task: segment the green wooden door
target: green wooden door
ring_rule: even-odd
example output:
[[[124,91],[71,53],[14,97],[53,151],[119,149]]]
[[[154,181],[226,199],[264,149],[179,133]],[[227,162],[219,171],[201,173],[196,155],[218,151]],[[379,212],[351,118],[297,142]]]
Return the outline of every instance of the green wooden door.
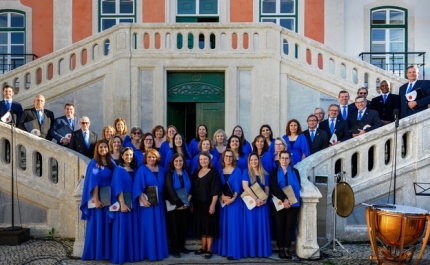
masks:
[[[224,115],[225,117],[224,104],[225,93],[224,90],[224,73],[220,72],[169,72],[167,75],[167,87],[168,91],[167,96],[167,117],[168,125],[172,124],[176,126],[179,132],[185,135],[187,142],[194,138],[196,133],[196,129],[199,124],[205,124],[208,128],[209,134],[209,138],[212,138],[214,132],[218,129],[224,129]]]

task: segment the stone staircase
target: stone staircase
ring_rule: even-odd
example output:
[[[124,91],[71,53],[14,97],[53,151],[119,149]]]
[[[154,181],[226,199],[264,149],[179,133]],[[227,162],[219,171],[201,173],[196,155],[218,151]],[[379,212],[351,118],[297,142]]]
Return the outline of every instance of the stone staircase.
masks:
[[[115,117],[125,117],[130,120],[139,121],[144,130],[152,128],[153,124],[166,124],[165,105],[165,71],[181,69],[217,70],[226,72],[226,83],[235,86],[240,80],[240,70],[252,68],[256,87],[251,92],[257,94],[267,92],[257,107],[258,111],[270,105],[279,110],[279,117],[257,116],[256,123],[234,119],[225,122],[227,127],[245,123],[251,132],[267,121],[278,135],[289,116],[280,102],[271,102],[264,99],[285,97],[290,80],[335,98],[339,90],[346,90],[355,95],[357,87],[368,85],[371,97],[376,96],[376,87],[379,80],[388,79],[398,88],[404,80],[360,60],[335,51],[319,43],[269,23],[241,23],[237,24],[129,24],[119,25],[25,65],[0,77],[0,83],[13,84],[20,92],[14,97],[26,107],[31,106],[35,95],[44,94],[49,109],[62,111],[64,102],[79,98],[77,109],[84,113],[97,114],[97,120],[92,119],[92,127],[111,123]],[[37,225],[31,222],[31,213],[24,225],[32,227],[32,234],[43,235],[53,226],[61,236],[75,237],[75,256],[82,251],[85,223],[80,220],[79,204],[81,193],[81,179],[85,174],[87,159],[75,153],[21,131],[16,131],[13,148],[17,152],[25,147],[26,168],[16,170],[17,183],[22,201],[46,214]],[[394,145],[393,124],[387,126],[323,151],[304,160],[298,165],[302,178],[302,207],[296,253],[301,257],[308,257],[318,249],[316,238],[317,220],[317,204],[321,195],[313,183],[317,174],[333,175],[335,162],[340,160],[343,170],[347,172],[346,180],[355,192],[357,210],[361,202],[370,202],[387,195],[393,155],[387,164],[385,160],[385,144]],[[429,118],[426,111],[400,121],[398,146],[402,146],[403,135],[408,145],[404,157],[398,149],[398,203],[427,208],[425,200],[417,201],[410,184],[414,181],[425,182],[428,169],[428,145],[425,140],[428,135]],[[1,136],[0,191],[5,194],[10,193],[10,179],[11,163],[6,161],[4,152],[7,142],[11,143],[10,126],[0,124]],[[338,223],[339,238],[349,239],[366,239],[366,226],[349,226],[345,218]],[[242,99],[235,93],[231,99],[226,98],[226,108],[235,113]],[[326,230],[329,238],[333,216],[330,207],[327,203]],[[38,164],[36,152],[41,154],[43,169],[40,178],[35,169]],[[373,168],[368,169],[369,151],[374,153]],[[358,163],[357,173],[351,177],[353,160]],[[185,45],[178,49],[187,39],[192,39],[192,49]],[[333,180],[329,178],[327,185],[329,192],[333,187]],[[332,202],[330,193],[326,201]]]

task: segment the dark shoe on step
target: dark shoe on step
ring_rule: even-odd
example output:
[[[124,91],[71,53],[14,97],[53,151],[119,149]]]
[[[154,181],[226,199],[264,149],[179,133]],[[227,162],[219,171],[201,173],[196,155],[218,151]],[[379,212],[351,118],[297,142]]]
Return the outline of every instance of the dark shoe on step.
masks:
[[[191,251],[184,247],[179,251],[184,254],[189,254]]]
[[[205,259],[210,259],[212,256],[212,252],[211,251],[207,251],[205,255],[204,256]]]
[[[201,255],[206,253],[206,251],[201,248],[201,249],[194,251],[194,254],[197,255]]]
[[[176,258],[181,258],[181,257],[180,253],[173,253],[172,256]]]

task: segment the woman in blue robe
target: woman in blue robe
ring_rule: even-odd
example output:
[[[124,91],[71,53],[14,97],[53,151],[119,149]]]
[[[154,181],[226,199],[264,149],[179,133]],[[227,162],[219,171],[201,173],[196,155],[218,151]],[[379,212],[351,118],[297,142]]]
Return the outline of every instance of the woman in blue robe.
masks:
[[[188,151],[191,157],[194,157],[200,153],[199,146],[200,141],[203,139],[208,138],[208,133],[207,126],[203,124],[202,124],[197,127],[196,137],[192,139],[188,146]]]
[[[290,252],[291,243],[293,239],[295,232],[299,210],[300,210],[300,177],[299,172],[290,165],[291,154],[287,151],[281,151],[279,155],[280,164],[278,168],[274,169],[271,173],[270,178],[270,187],[271,193],[283,203],[283,209],[277,211],[272,202],[271,206],[271,210],[273,218],[274,228],[274,232],[279,250],[279,258],[284,259],[292,259],[292,256]],[[288,198],[282,189],[290,184],[297,200],[295,203],[291,202],[291,198]]]
[[[134,181],[132,197],[134,201],[138,201],[141,205],[138,209],[138,232],[137,230],[139,241],[139,260],[147,259],[151,261],[161,260],[168,257],[168,247],[167,240],[163,194],[165,173],[163,169],[159,164],[160,160],[160,154],[154,149],[149,149],[145,152],[144,161],[145,165],[139,167]],[[157,205],[153,205],[146,199],[144,194],[147,188],[152,186],[156,186],[158,190],[157,199]]]
[[[247,156],[253,151],[252,148],[251,144],[247,141],[244,135],[243,128],[240,126],[238,125],[234,127],[231,135],[229,139],[229,142],[232,136],[236,136],[239,138],[241,146],[242,146],[242,151],[245,155],[245,157],[249,157]]]
[[[108,214],[108,206],[104,206],[100,200],[99,195],[100,188],[110,186],[115,165],[111,158],[107,142],[103,140],[98,140],[95,146],[94,158],[90,162],[87,169],[84,181],[84,185],[80,209],[82,212],[81,219],[87,221],[85,239],[82,260],[94,260],[111,259],[111,229],[110,218]],[[95,204],[95,208],[88,208],[88,204],[91,200]]]
[[[124,143],[124,147],[130,147],[135,151],[139,150],[140,145],[142,138],[142,132],[141,128],[137,127],[133,127],[130,132],[130,141]]]
[[[160,149],[158,150],[160,155],[160,165],[164,166],[165,164],[166,156],[168,152],[172,149],[173,149],[173,141],[174,135],[178,132],[175,126],[173,125],[169,125],[166,130],[166,139],[161,145]]]
[[[274,140],[273,133],[271,127],[267,124],[265,124],[260,127],[260,135],[262,135],[265,139],[268,146],[268,148],[270,152],[274,152],[274,144],[275,138]]]
[[[283,137],[287,145],[287,150],[291,151],[292,157],[291,161],[293,166],[305,158],[310,155],[310,150],[308,142],[306,138],[302,133],[302,130],[300,124],[296,119],[291,119],[293,120],[288,121],[286,128],[286,133]]]
[[[246,207],[244,207],[243,235],[244,253],[244,257],[268,257],[272,254],[271,237],[268,206],[267,205],[268,201],[265,201],[257,197],[251,189],[250,186],[257,182],[268,197],[269,195],[269,179],[261,164],[259,156],[255,153],[251,153],[248,158],[248,170],[243,171],[242,180],[242,188],[254,201],[257,206],[250,210]]]
[[[221,182],[222,186],[225,186],[227,181],[233,194],[233,198],[223,194],[221,196],[221,202],[226,206],[220,207],[219,238],[215,239],[213,248],[214,252],[231,260],[240,259],[243,255],[243,248],[244,244],[243,239],[243,232],[242,228],[243,224],[243,208],[240,196],[242,192],[242,174],[240,170],[236,165],[237,162],[232,151],[230,149],[226,149],[222,154],[222,168]]]
[[[248,160],[247,162],[248,156],[243,152],[242,147],[242,145],[239,137],[235,135],[231,136],[228,143],[227,148],[231,149],[235,155],[235,156],[237,160],[237,166],[242,172],[247,169],[248,165]]]
[[[221,164],[218,158],[217,152],[214,148],[212,142],[209,138],[203,138],[200,142],[198,146],[199,152],[193,159],[191,163],[191,165],[190,174],[193,175],[196,171],[199,166],[199,156],[200,152],[206,152],[210,153],[211,159],[211,163],[212,167],[216,169],[220,172],[221,172]]]
[[[181,257],[180,253],[188,254],[190,251],[185,248],[185,242],[188,231],[189,219],[190,214],[189,210],[190,202],[189,204],[190,197],[191,181],[185,168],[186,168],[185,158],[182,153],[175,153],[171,159],[168,167],[168,171],[166,174],[164,196],[165,194],[166,203],[176,207],[172,211],[167,211],[166,216],[168,234],[170,241],[170,247],[172,255],[176,258],[180,258]]]
[[[131,195],[133,187],[133,182],[137,167],[136,166],[136,161],[133,155],[133,149],[130,147],[126,147],[121,150],[118,165],[115,169],[113,174],[111,187],[112,189],[112,202],[118,202],[120,206],[119,211],[113,211],[112,214],[113,218],[112,227],[112,249],[111,262],[115,264],[122,264],[126,262],[133,262],[138,260],[137,249],[138,243],[136,230],[137,214],[137,204],[131,200]],[[127,206],[125,198],[130,199],[131,207]]]
[[[165,157],[165,163],[166,164],[162,165],[166,171],[168,170],[168,166],[171,161],[172,157],[177,153],[181,153],[184,157],[187,167],[190,167],[191,163],[191,157],[188,152],[186,143],[185,139],[182,134],[178,133],[176,133],[173,138],[173,149],[169,150],[166,156]]]

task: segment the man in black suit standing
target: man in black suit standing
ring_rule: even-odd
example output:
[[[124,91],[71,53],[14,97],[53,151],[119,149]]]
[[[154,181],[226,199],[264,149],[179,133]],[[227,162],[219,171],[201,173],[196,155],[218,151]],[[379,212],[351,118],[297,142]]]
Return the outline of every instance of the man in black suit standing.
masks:
[[[318,119],[317,116],[312,114],[313,115],[309,115],[307,119],[308,129],[303,132],[308,141],[308,142],[310,149],[311,154],[313,154],[328,147],[329,139],[327,134],[326,131],[317,128],[318,123]]]
[[[11,111],[11,114],[14,115],[15,123],[16,124],[18,123],[22,115],[23,111],[21,104],[13,100],[14,91],[12,86],[6,84],[3,88],[3,99],[0,103],[0,117],[2,117],[9,111]]]
[[[348,116],[348,125],[351,129],[352,137],[358,136],[370,131],[378,128],[382,126],[382,124],[377,111],[367,108],[367,100],[362,96],[357,96],[355,100],[355,104],[357,108],[357,111]]]
[[[399,95],[394,94],[390,93],[391,89],[391,85],[389,81],[385,80],[381,80],[380,85],[381,95],[378,96],[372,99],[371,103],[369,108],[374,110],[378,112],[381,122],[385,125],[395,121],[394,114],[395,109],[400,110],[400,100]]]
[[[338,99],[340,107],[340,111],[338,114],[338,118],[343,120],[346,121],[348,120],[349,115],[357,110],[356,106],[353,104],[349,104],[348,106],[348,102],[350,98],[348,91],[343,90],[341,91],[340,91],[338,95]]]
[[[64,116],[59,117],[55,119],[54,123],[50,131],[51,136],[57,141],[57,143],[63,146],[68,146],[70,141],[72,132],[79,129],[79,119],[74,115],[75,109],[73,103],[66,103],[64,107]]]
[[[90,158],[94,158],[94,151],[95,145],[97,141],[98,135],[95,133],[89,130],[90,125],[90,121],[88,117],[84,116],[80,119],[80,129],[72,133],[72,137],[68,147],[73,150],[78,152]]]
[[[407,69],[407,77],[409,82],[403,85],[399,88],[400,106],[400,118],[406,117],[427,109],[430,102],[430,80],[418,80],[419,74],[419,69],[415,66],[409,66]],[[409,101],[405,95],[409,93],[416,90],[418,95],[420,89],[422,93],[422,97],[412,100],[411,98]]]
[[[45,103],[45,99],[43,95],[37,95],[34,100],[35,107],[29,109],[25,109],[21,118],[18,124],[18,128],[30,132],[37,134],[41,133],[39,136],[47,140],[52,140],[52,136],[49,134],[49,130],[50,130],[54,122],[54,116],[53,112],[44,108]]]
[[[329,140],[331,139],[333,134],[335,134],[337,138],[337,141],[331,142],[330,141],[329,146],[337,144],[341,142],[343,142],[351,138],[350,130],[346,121],[343,120],[338,117],[339,109],[339,105],[335,104],[331,104],[328,109],[328,119],[327,119],[323,121],[319,124],[319,128],[327,132]]]

